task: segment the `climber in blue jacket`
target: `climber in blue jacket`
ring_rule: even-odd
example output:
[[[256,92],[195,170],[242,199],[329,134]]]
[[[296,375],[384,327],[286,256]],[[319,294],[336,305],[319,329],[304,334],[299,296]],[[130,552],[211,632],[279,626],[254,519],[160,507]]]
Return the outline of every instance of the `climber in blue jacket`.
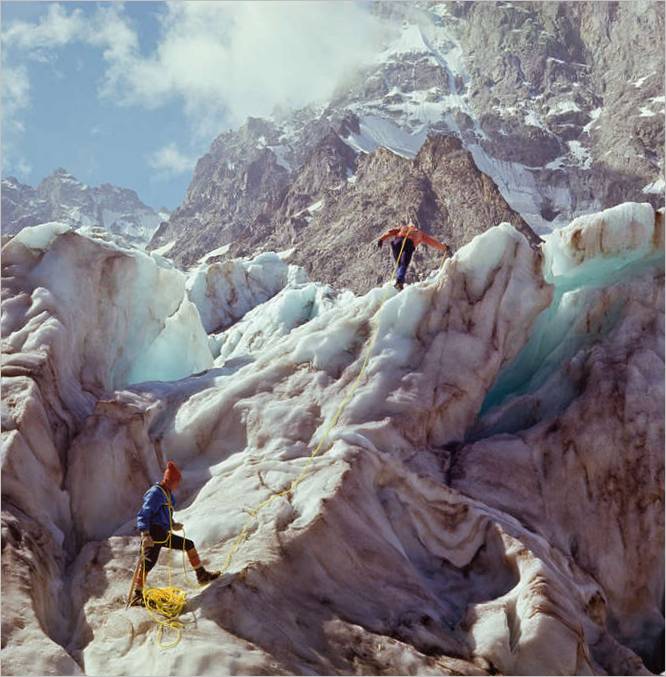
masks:
[[[185,550],[190,563],[195,571],[198,582],[203,585],[221,576],[219,571],[209,572],[203,567],[194,543],[171,532],[182,530],[183,525],[173,521],[173,507],[176,502],[173,492],[178,488],[182,474],[174,462],[169,460],[161,482],[155,484],[144,494],[142,506],[137,515],[137,527],[141,534],[141,559],[135,571],[133,583],[133,595],[129,604],[135,606],[144,604],[143,589],[148,572],[156,565],[162,545],[172,549]]]

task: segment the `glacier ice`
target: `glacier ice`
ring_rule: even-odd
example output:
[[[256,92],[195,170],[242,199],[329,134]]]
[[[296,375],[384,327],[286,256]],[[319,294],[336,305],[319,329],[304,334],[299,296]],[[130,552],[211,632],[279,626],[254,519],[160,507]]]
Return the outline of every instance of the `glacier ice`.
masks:
[[[3,262],[11,276],[5,283],[5,291],[14,298],[4,309],[2,332],[9,350],[8,363],[21,363],[23,354],[52,355],[52,363],[66,407],[89,413],[93,392],[118,388],[139,380],[166,380],[175,379],[212,366],[213,360],[197,310],[186,296],[186,276],[160,258],[101,239],[80,234],[63,224],[45,224],[22,231],[3,248]],[[35,331],[26,331],[25,320],[33,321]]]
[[[398,292],[387,284],[358,297],[311,281],[282,254],[216,262],[182,274],[161,257],[51,226],[10,241],[3,249],[3,628],[5,673],[214,674],[460,673],[642,674],[664,624],[659,608],[663,590],[663,219],[642,205],[627,205],[573,223],[536,252],[508,223],[487,230],[422,282]],[[175,649],[161,651],[148,639],[155,630],[143,609],[122,609],[138,547],[132,524],[141,495],[166,461],[152,445],[155,437],[184,470],[177,515],[211,566],[223,566],[237,535],[248,528],[220,581],[199,592],[172,558],[174,576],[189,595],[184,639]],[[167,582],[166,554],[151,575],[157,585]]]
[[[197,307],[206,331],[211,332],[229,327],[244,316],[249,310],[266,301],[289,283],[303,282],[307,281],[307,275],[302,268],[287,263],[277,254],[268,252],[249,259],[231,260],[201,265],[189,275],[187,282],[188,297]]]
[[[489,431],[505,432],[526,427],[529,420],[541,420],[545,413],[560,413],[577,394],[575,369],[565,367],[577,361],[576,354],[581,354],[611,332],[621,320],[623,307],[633,298],[648,294],[653,285],[653,275],[663,274],[664,265],[663,244],[663,223],[657,223],[651,205],[628,203],[604,211],[596,215],[576,218],[568,227],[548,235],[544,247],[544,277],[554,285],[553,302],[537,319],[528,341],[515,361],[504,369],[485,399],[481,412],[481,419],[470,436],[487,435]]]

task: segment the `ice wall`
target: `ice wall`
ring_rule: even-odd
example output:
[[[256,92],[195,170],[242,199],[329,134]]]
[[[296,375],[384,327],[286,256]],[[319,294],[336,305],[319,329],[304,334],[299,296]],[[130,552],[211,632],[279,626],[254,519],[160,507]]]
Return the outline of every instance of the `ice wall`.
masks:
[[[7,244],[3,251],[3,262],[11,276],[4,285],[11,301],[4,306],[2,332],[13,355],[9,362],[21,361],[19,355],[33,350],[54,352],[53,367],[58,373],[58,380],[71,408],[74,399],[91,401],[85,391],[112,390],[140,380],[172,380],[212,366],[212,359],[197,311],[185,294],[185,276],[160,258],[98,238],[87,237],[72,231],[62,224],[53,223],[24,229]],[[36,331],[26,333],[25,322],[32,319]]]
[[[477,425],[468,435],[469,440],[492,433],[510,432],[524,428],[548,415],[560,414],[580,391],[575,365],[589,349],[609,335],[622,319],[628,302],[642,295],[644,288],[652,289],[654,275],[664,274],[663,216],[657,219],[650,204],[627,203],[590,216],[579,217],[565,228],[544,237],[544,276],[554,287],[553,302],[537,319],[527,343],[513,362],[505,368],[485,398]]]
[[[209,333],[226,329],[240,319],[251,309],[265,302],[287,285],[307,282],[307,275],[302,268],[286,263],[289,251],[281,255],[270,252],[262,254],[250,259],[235,259],[209,264],[202,264],[188,276],[187,286],[188,296],[198,309],[205,330]]]

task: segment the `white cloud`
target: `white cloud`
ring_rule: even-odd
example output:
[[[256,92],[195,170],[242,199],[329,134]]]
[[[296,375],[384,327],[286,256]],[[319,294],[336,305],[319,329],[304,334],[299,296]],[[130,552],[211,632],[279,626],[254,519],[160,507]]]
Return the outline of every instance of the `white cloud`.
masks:
[[[148,161],[149,166],[157,170],[166,176],[175,176],[192,170],[196,162],[196,158],[187,156],[180,151],[173,142],[163,147],[149,156]]]
[[[18,158],[15,163],[16,168],[20,176],[29,176],[32,172],[32,165],[24,158]]]
[[[173,97],[181,99],[189,117],[203,134],[218,133],[224,124],[239,125],[247,115],[269,115],[276,106],[298,106],[327,98],[341,79],[348,75],[374,54],[381,31],[381,23],[358,4],[351,2],[247,2],[238,3],[176,2],[170,4],[163,20],[161,41],[151,55],[127,59],[121,68],[112,68],[105,93],[113,93],[127,103],[156,106]]]
[[[3,27],[2,38],[3,82],[2,95],[3,168],[8,171],[17,171],[26,174],[27,163],[16,155],[24,127],[22,116],[30,107],[28,62],[53,63],[58,50],[70,44],[79,43],[101,48],[108,67],[107,74],[136,58],[138,51],[138,42],[136,34],[122,13],[122,5],[115,5],[97,10],[91,15],[78,8],[68,11],[63,5],[48,4],[48,10],[36,22],[16,21]],[[67,76],[62,70],[53,67],[52,75],[60,80]]]
[[[3,28],[2,43],[5,77],[4,81],[5,119],[10,115],[14,132],[20,132],[20,114],[29,106],[29,82],[25,63],[53,58],[59,49],[78,42],[101,50],[106,66],[98,95],[116,104],[155,109],[169,102],[181,102],[199,146],[224,129],[240,125],[248,115],[267,116],[277,107],[290,108],[328,99],[337,84],[374,55],[383,31],[381,21],[356,2],[336,1],[313,2],[172,2],[164,5],[159,38],[151,53],[141,53],[137,31],[121,3],[86,10],[53,3],[37,22],[17,21]],[[191,170],[194,161],[171,144],[150,156],[151,167],[173,174]],[[18,56],[21,68],[11,70],[11,61]]]
[[[29,106],[30,100],[30,84],[26,67],[16,67],[12,68],[5,65],[3,69],[2,99],[3,107],[3,119],[7,121],[9,125],[19,125],[22,130],[22,126],[18,119],[18,115]]]
[[[21,50],[29,58],[44,58],[44,53],[77,42],[100,48],[108,66],[99,93],[120,103],[155,108],[171,100],[180,100],[195,129],[206,135],[218,133],[223,127],[240,124],[247,115],[269,115],[276,106],[299,106],[329,97],[338,82],[372,55],[381,32],[380,21],[355,2],[326,1],[318,2],[192,2],[167,2],[158,43],[151,54],[141,55],[137,33],[120,5],[99,8],[93,13],[56,4],[50,5],[47,13],[36,23],[14,22],[3,33],[3,43],[8,49]]]
[[[22,114],[30,106],[30,85],[27,71],[25,67],[10,67],[5,62],[3,66],[2,81],[2,101],[3,173],[16,173],[24,177],[30,174],[32,168],[20,154],[17,147],[17,140],[24,131],[24,125],[21,118]]]
[[[88,29],[84,15],[80,9],[76,9],[69,13],[59,4],[51,4],[46,14],[36,23],[21,21],[14,22],[3,31],[3,42],[6,47],[13,47],[24,50],[52,49],[63,46],[84,36]]]

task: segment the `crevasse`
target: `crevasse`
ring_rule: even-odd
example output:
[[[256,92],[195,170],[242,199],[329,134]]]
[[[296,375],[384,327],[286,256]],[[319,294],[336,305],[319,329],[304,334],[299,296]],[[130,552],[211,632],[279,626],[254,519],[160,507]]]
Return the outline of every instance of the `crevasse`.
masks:
[[[557,234],[546,237],[543,274],[545,280],[554,286],[552,303],[537,319],[526,344],[514,359],[504,367],[483,401],[477,422],[468,435],[470,442],[493,434],[514,432],[528,427],[545,416],[553,416],[563,411],[578,393],[576,381],[567,365],[584,357],[586,351],[609,334],[621,319],[626,295],[619,290],[610,293],[611,288],[629,283],[647,274],[654,275],[664,271],[664,252],[653,249],[648,239],[634,249],[622,250],[612,255],[599,255],[572,266],[569,260],[564,265],[561,239]],[[525,406],[526,397],[532,396],[531,406]]]

